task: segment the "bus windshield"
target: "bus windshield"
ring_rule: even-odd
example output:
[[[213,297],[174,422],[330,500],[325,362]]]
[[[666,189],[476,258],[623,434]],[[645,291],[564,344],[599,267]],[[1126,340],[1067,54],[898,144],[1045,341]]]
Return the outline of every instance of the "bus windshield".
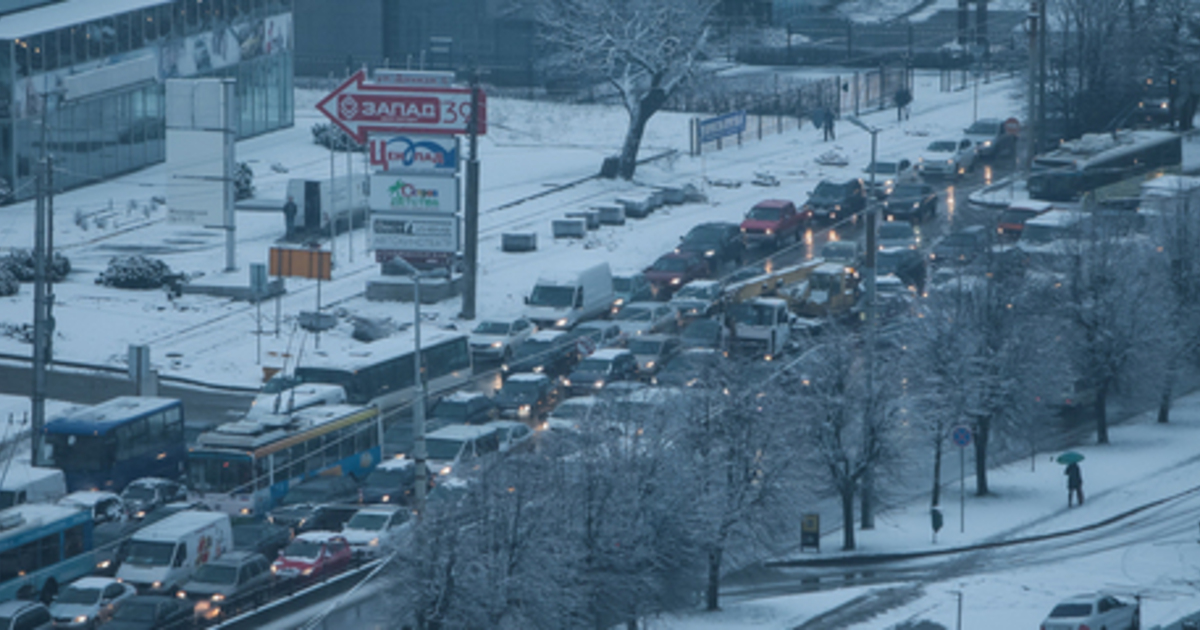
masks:
[[[167,542],[156,542],[132,540],[125,561],[132,565],[155,566],[165,566],[170,564],[175,545]]]
[[[232,456],[214,453],[192,452],[189,457],[187,464],[189,486],[198,492],[228,492],[236,490],[249,491],[252,478],[251,461],[244,456]]]
[[[294,376],[290,376],[276,375],[266,382],[261,389],[261,392],[265,394],[274,394],[282,392],[301,384],[301,380]]]
[[[91,472],[103,471],[112,467],[115,439],[110,435],[97,436],[49,433],[46,437],[48,455],[40,464],[53,467],[68,468],[78,471]]]

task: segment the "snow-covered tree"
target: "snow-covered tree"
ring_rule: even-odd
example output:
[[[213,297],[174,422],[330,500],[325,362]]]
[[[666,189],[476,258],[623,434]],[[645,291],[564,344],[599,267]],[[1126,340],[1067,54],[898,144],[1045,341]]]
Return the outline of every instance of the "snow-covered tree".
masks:
[[[646,123],[666,103],[667,99],[695,74],[709,35],[708,18],[715,5],[715,0],[535,0],[541,36],[552,52],[546,63],[549,71],[588,81],[604,81],[616,91],[630,118],[620,156],[619,175],[626,179],[632,178]]]
[[[1150,229],[1151,237],[1166,258],[1165,263],[1158,268],[1166,274],[1165,283],[1169,295],[1165,313],[1167,326],[1163,331],[1161,351],[1165,357],[1165,372],[1160,391],[1158,421],[1168,423],[1179,372],[1190,362],[1195,361],[1200,345],[1200,279],[1200,207],[1196,207],[1192,194],[1181,188],[1174,198],[1158,198],[1149,203],[1158,214],[1152,218]]]

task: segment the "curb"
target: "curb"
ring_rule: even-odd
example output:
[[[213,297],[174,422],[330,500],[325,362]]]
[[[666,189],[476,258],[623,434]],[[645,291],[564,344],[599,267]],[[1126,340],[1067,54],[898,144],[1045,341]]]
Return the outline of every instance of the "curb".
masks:
[[[988,201],[981,201],[984,197],[996,190],[1013,185],[1017,180],[1017,175],[1010,175],[992,184],[975,191],[968,195],[968,200],[971,204],[986,208],[1001,209],[1007,208],[1011,202],[1007,201],[1002,202]]]
[[[951,548],[916,552],[844,556],[824,558],[767,562],[764,566],[772,568],[801,568],[844,567],[904,561],[1027,544],[1060,538],[1095,530],[1111,525],[1150,509],[1195,493],[1200,492],[1200,484],[1176,493],[1119,513],[1089,524],[1059,531],[1005,540],[986,542]]]

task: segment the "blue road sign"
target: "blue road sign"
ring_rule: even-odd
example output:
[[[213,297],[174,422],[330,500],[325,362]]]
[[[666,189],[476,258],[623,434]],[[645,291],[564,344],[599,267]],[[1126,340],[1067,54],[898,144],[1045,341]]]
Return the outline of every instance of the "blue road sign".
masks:
[[[972,440],[972,433],[970,428],[964,425],[960,425],[952,429],[950,436],[953,443],[960,448],[964,448],[970,445]]]

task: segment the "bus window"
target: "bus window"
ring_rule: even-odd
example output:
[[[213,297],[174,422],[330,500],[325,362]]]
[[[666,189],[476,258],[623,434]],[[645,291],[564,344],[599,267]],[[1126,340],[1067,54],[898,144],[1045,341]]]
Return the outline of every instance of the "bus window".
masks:
[[[19,568],[17,558],[17,549],[11,549],[0,554],[0,583],[10,580],[18,576]]]
[[[88,472],[103,471],[112,467],[112,456],[115,449],[115,439],[111,436],[69,435],[65,434],[51,433],[46,436],[48,456],[43,463],[48,466],[62,467],[69,461],[71,469]]]
[[[465,339],[455,339],[423,351],[425,361],[426,377],[430,379],[437,378],[453,372],[465,369],[470,366],[470,359],[468,345]]]
[[[356,436],[357,448],[358,452],[363,452],[372,448],[374,441],[373,437],[375,433],[373,425],[367,425],[360,428]]]
[[[153,443],[158,444],[164,441],[166,437],[166,420],[164,412],[160,412],[151,415],[146,419],[147,427],[148,437]]]
[[[341,433],[341,439],[339,445],[339,459],[343,459],[348,458],[354,455],[356,451],[355,444],[355,429],[352,427],[344,429]]]
[[[83,553],[85,548],[84,531],[84,526],[83,524],[72,527],[64,532],[64,558],[71,558]]]
[[[40,560],[39,567],[51,565],[60,561],[60,535],[57,533],[42,538],[39,542],[39,548]]]

